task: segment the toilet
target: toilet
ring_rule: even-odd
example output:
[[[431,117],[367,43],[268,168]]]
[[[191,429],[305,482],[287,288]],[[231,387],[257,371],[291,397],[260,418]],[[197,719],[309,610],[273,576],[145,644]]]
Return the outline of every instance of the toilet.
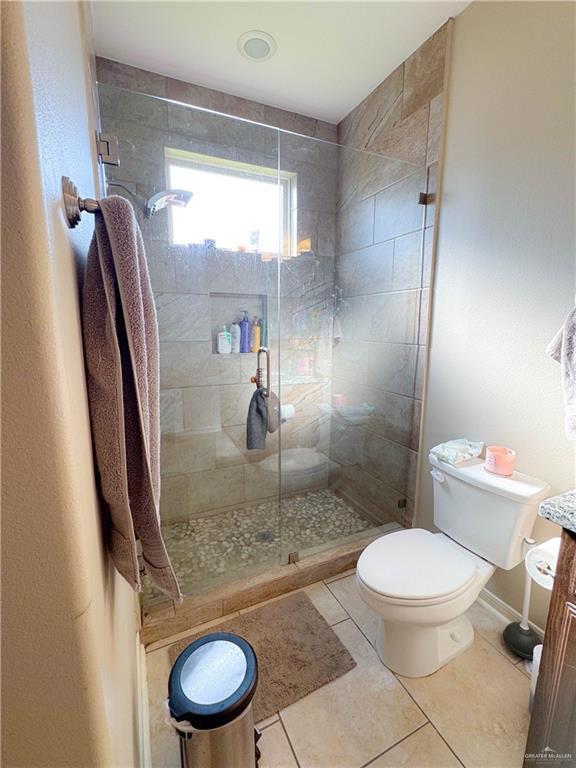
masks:
[[[277,479],[281,469],[282,477],[282,486],[284,491],[296,491],[320,486],[326,483],[329,467],[329,460],[326,455],[315,449],[303,447],[282,449],[279,462],[279,453],[274,453],[260,462],[260,468],[270,475]]]
[[[486,471],[482,459],[474,459],[457,466],[449,465],[429,455],[434,491],[434,523],[440,532],[434,533],[418,528],[408,529],[384,535],[370,544],[362,553],[357,563],[356,582],[361,597],[379,616],[375,648],[382,662],[393,671],[407,677],[422,677],[433,673],[468,648],[473,643],[473,627],[465,614],[497,568],[508,570],[519,564],[524,558],[524,539],[529,536],[536,517],[539,502],[549,495],[550,487],[546,482],[517,472],[506,478]]]

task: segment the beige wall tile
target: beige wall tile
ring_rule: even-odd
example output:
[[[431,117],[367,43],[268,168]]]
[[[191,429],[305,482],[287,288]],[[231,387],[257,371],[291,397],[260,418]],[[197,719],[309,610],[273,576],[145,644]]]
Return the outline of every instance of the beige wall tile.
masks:
[[[164,478],[170,475],[185,475],[215,468],[215,437],[214,433],[201,434],[185,432],[173,434],[163,434],[161,444],[161,473]]]
[[[462,762],[470,768],[484,768],[492,766],[515,768],[522,764],[529,720],[528,705],[529,680],[483,638],[476,635],[473,646],[433,675],[423,678],[402,678],[402,682],[430,718]],[[480,690],[478,681],[485,681]]]
[[[406,61],[404,65],[404,85],[402,109],[402,115],[404,119],[424,104],[430,101],[441,92],[443,87],[447,34],[447,25],[445,24],[436,32],[413,54]]]
[[[429,107],[427,103],[404,119],[401,119],[402,107],[400,98],[395,105],[396,118],[391,125],[383,124],[376,130],[368,147],[369,151],[376,152],[401,160],[417,165],[425,165],[427,154]]]
[[[461,764],[432,725],[426,724],[407,738],[370,764],[370,768],[460,768]]]
[[[392,286],[393,252],[393,242],[389,241],[347,253],[339,256],[337,264],[337,283],[342,292],[342,296],[354,296],[368,294],[379,293],[390,290]]]
[[[208,470],[186,475],[169,476],[162,479],[161,514],[164,521],[171,519],[197,515],[199,513],[244,502],[245,498],[244,489],[244,468],[235,466],[220,469]]]
[[[351,204],[340,210],[337,220],[337,242],[339,251],[344,252],[363,248],[373,243],[374,223],[374,198],[371,197],[358,203]]]
[[[205,295],[166,293],[159,293],[155,297],[158,321],[159,339],[161,344],[166,341],[210,341],[210,314],[209,297]]]
[[[417,231],[394,240],[393,274],[392,281],[392,290],[402,290],[419,288],[421,284],[422,272],[422,231]]]
[[[341,316],[342,327],[347,338],[376,342],[395,342],[407,344],[414,343],[416,336],[417,310],[419,297],[417,291],[408,291],[399,293],[388,293],[357,297],[350,297],[344,301]]]
[[[238,355],[220,355],[212,353],[212,346],[210,342],[165,342],[160,345],[160,375],[162,388],[183,387],[236,383],[240,381],[240,361]]]
[[[162,434],[183,432],[184,428],[183,401],[182,396],[182,390],[178,389],[160,390],[160,416],[161,430]]]
[[[362,150],[368,148],[374,133],[377,128],[391,119],[395,107],[402,94],[404,73],[402,65],[395,70],[350,113],[341,122],[338,126],[338,142]]]
[[[218,388],[220,401],[220,410],[223,427],[236,426],[246,426],[248,410],[251,398],[255,390],[254,384],[248,382],[239,384],[229,385],[223,385]]]
[[[156,96],[166,96],[165,78],[161,75],[101,57],[96,57],[98,83],[107,83],[115,86]]]
[[[222,424],[219,390],[217,386],[197,386],[181,389],[184,429],[189,432],[220,432]]]
[[[444,102],[442,93],[430,100],[430,106],[428,130],[427,143],[426,164],[430,164],[439,160],[439,154],[443,115]]]
[[[426,191],[426,178],[425,171],[418,171],[407,178],[385,189],[376,196],[375,207],[374,241],[379,242],[404,235],[422,228],[424,223],[423,206],[419,205],[419,194]]]
[[[406,494],[408,489],[411,457],[412,451],[404,446],[369,432],[366,437],[365,458],[363,464],[364,469],[401,493]]]

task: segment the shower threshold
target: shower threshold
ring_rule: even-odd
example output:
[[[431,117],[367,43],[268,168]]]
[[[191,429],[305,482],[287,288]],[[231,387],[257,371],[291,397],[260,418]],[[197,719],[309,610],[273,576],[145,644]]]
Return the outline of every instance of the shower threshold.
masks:
[[[296,563],[273,566],[257,574],[220,585],[186,597],[180,604],[168,601],[142,607],[141,641],[147,648],[165,645],[166,641],[206,622],[210,622],[260,602],[304,587],[321,580],[335,576],[355,567],[357,561],[364,548],[378,537],[402,529],[398,523],[390,522],[363,531],[361,537],[357,534],[344,543],[339,542],[331,549],[324,548],[315,554],[308,554]]]

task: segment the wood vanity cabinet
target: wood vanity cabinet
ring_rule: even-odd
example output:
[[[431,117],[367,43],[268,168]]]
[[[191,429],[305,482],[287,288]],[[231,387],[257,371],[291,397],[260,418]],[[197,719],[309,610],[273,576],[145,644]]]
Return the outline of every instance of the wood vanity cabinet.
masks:
[[[561,768],[576,766],[576,533],[563,529],[560,550],[547,622],[540,669],[528,735],[524,768],[533,768],[546,765]]]

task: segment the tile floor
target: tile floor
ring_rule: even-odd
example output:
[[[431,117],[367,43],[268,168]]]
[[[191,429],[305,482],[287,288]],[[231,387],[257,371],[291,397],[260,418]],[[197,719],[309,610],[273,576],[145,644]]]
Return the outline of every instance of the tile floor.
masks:
[[[528,722],[529,673],[524,664],[507,652],[500,640],[500,634],[507,621],[480,600],[470,609],[469,616],[476,629],[475,641],[470,649],[438,672],[426,678],[410,679],[397,676],[381,664],[372,646],[377,618],[361,601],[355,590],[353,571],[348,573],[307,587],[305,591],[358,663],[355,669],[283,710],[259,725],[262,730],[260,768],[450,768],[458,766],[469,768],[521,768]],[[178,739],[164,721],[163,703],[170,666],[167,645],[157,646],[147,654],[153,768],[179,768]],[[203,627],[218,626],[220,619]]]
[[[267,501],[248,508],[236,509],[216,514],[163,524],[163,535],[183,593],[187,595],[233,580],[239,579],[270,566],[277,565],[291,550],[300,551],[326,543],[337,541],[377,526],[376,522],[360,510],[356,509],[330,490],[326,489],[301,494],[283,499],[281,512],[277,501]],[[142,597],[145,607],[167,599],[145,578]]]

